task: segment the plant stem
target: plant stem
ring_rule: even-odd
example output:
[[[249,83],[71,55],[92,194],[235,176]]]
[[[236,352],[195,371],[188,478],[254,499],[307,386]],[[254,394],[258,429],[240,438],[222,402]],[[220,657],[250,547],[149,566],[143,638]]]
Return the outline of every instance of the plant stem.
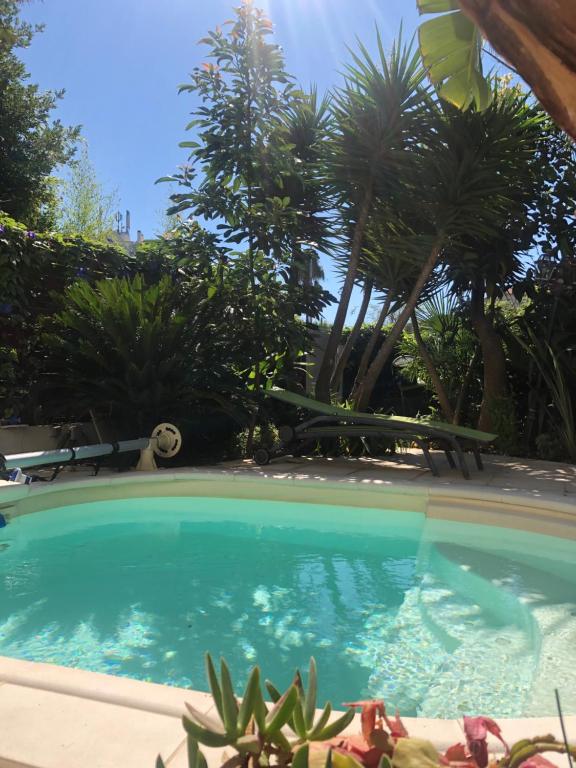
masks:
[[[413,311],[411,317],[413,332],[420,355],[424,363],[429,375],[437,398],[444,417],[448,422],[453,422],[454,418],[454,411],[449,400],[447,393],[431,355],[422,337],[415,311]]]
[[[364,234],[372,205],[373,197],[373,183],[371,179],[366,187],[358,218],[354,230],[350,257],[338,307],[316,381],[316,396],[319,401],[330,402],[330,384],[333,372],[335,358],[340,341],[358,269]]]
[[[351,393],[350,399],[354,400],[357,392],[362,383],[364,376],[372,358],[373,353],[379,340],[381,331],[385,321],[388,316],[393,296],[392,290],[389,290],[387,294],[376,323],[373,328],[370,338],[362,356]]]
[[[405,305],[369,368],[361,385],[358,389],[355,401],[356,410],[362,410],[368,406],[374,388],[379,377],[411,315],[414,310],[430,276],[436,267],[440,254],[444,235],[440,234],[429,255],[422,267]]]
[[[373,281],[369,278],[365,280],[363,298],[354,326],[338,359],[330,382],[331,388],[333,391],[338,387],[343,374],[351,354],[358,339],[366,316],[371,296],[373,285]]]

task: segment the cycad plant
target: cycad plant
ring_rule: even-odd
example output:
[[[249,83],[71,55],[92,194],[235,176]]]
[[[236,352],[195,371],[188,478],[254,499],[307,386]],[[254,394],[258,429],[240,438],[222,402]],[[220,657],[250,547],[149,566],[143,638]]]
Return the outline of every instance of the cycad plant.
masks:
[[[337,311],[317,377],[316,396],[327,402],[330,398],[330,383],[333,375],[337,350],[341,337],[353,288],[357,278],[364,237],[372,209],[379,196],[386,196],[397,187],[425,125],[424,119],[426,98],[422,85],[425,75],[416,53],[399,38],[394,44],[388,57],[384,50],[382,41],[378,33],[378,56],[374,60],[361,43],[358,53],[352,53],[352,62],[347,66],[345,86],[336,91],[332,104],[334,126],[327,149],[327,171],[349,231],[349,254]]]
[[[218,393],[228,375],[221,334],[216,332],[208,314],[202,312],[200,294],[194,297],[167,277],[149,286],[140,274],[131,279],[117,278],[98,282],[93,286],[83,281],[71,286],[64,295],[65,308],[56,316],[54,332],[46,339],[48,348],[52,351],[45,392],[53,403],[60,402],[62,411],[71,411],[75,418],[92,410],[113,422],[126,433],[144,435],[159,421],[177,418],[199,400],[219,401]],[[195,299],[196,315],[187,317],[182,310],[185,302]],[[211,332],[211,346],[201,344],[206,334]]]

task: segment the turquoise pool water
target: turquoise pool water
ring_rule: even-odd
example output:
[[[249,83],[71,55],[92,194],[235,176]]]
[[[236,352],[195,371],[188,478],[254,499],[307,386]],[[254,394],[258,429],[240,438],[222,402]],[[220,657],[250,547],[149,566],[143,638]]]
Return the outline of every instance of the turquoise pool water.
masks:
[[[295,667],[306,668],[310,654],[315,656],[320,670],[320,695],[337,705],[352,698],[383,697],[405,715],[453,717],[468,713],[502,716],[554,715],[553,688],[559,686],[566,713],[576,714],[576,542],[496,528],[431,520],[417,513],[279,502],[192,497],[135,499],[70,506],[15,518],[0,532],[0,654],[205,690],[203,652],[226,656],[239,686],[255,662],[279,687],[289,682]]]

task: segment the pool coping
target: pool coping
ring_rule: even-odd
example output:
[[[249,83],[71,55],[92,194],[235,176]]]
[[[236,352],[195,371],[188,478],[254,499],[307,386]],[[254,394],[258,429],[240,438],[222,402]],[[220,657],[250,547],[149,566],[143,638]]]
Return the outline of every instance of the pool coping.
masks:
[[[576,500],[553,493],[514,489],[494,488],[474,484],[454,486],[429,483],[416,484],[387,481],[366,481],[345,477],[338,480],[275,476],[253,476],[239,472],[187,470],[174,472],[163,471],[152,473],[131,472],[117,476],[92,477],[67,482],[27,485],[11,484],[0,487],[0,512],[7,517],[39,511],[46,505],[46,497],[51,497],[50,506],[64,506],[68,504],[115,498],[138,498],[141,485],[157,486],[160,492],[156,495],[175,496],[199,496],[209,491],[210,495],[285,501],[304,500],[308,503],[320,503],[381,508],[384,496],[387,508],[423,513],[428,517],[512,528],[576,540]]]
[[[22,661],[0,656],[0,712],[4,732],[0,745],[0,765],[36,768],[76,768],[79,752],[85,751],[82,765],[86,768],[134,768],[153,767],[157,755],[161,753],[167,768],[185,768],[185,733],[180,722],[187,701],[206,715],[213,709],[213,701],[207,693],[37,662]],[[462,721],[455,719],[401,718],[411,736],[431,740],[439,751],[464,740]],[[550,733],[562,739],[559,720],[553,717],[535,718],[498,718],[503,734],[509,743]],[[220,768],[224,749],[205,749],[209,768]],[[576,716],[567,716],[565,722],[569,739],[576,739]],[[113,744],[107,741],[112,722],[123,725]],[[358,714],[344,734],[358,734],[362,730]],[[137,739],[158,730],[157,744],[148,738],[140,745]],[[501,754],[499,742],[491,740],[490,747],[494,754]],[[111,762],[123,747],[126,751],[121,762]],[[94,744],[100,744],[101,752],[94,755]],[[42,754],[38,754],[38,741],[42,744]],[[50,706],[50,717],[46,717],[46,707]],[[37,734],[36,727],[46,732]]]
[[[156,754],[161,753],[168,768],[185,768],[184,734],[179,720],[186,700],[206,712],[212,707],[210,696],[204,693],[53,665],[0,657],[0,719],[8,733],[0,738],[0,768],[73,768],[82,763],[86,768],[153,767]],[[400,510],[421,511],[430,517],[502,526],[576,539],[576,506],[573,500],[550,493],[489,488],[473,484],[460,486],[358,480],[347,478],[325,480],[280,476],[256,477],[229,471],[184,470],[175,472],[139,473],[83,479],[49,485],[0,487],[0,512],[9,517],[38,511],[50,498],[50,506],[107,498],[133,498],[142,495],[141,485],[154,485],[164,495],[202,495],[215,486],[219,496],[289,500],[380,507],[384,505]],[[430,739],[441,750],[463,738],[460,720],[404,719],[411,735]],[[511,741],[550,732],[561,738],[558,718],[499,718],[505,738]],[[222,750],[207,750],[209,768],[219,768]],[[576,740],[576,715],[565,717],[569,739]],[[359,732],[359,724],[355,721],[347,731]]]

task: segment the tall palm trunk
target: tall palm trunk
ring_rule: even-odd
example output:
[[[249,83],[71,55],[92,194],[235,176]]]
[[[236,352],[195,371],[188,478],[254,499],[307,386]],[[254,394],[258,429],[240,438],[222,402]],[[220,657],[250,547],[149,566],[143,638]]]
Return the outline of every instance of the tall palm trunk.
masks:
[[[415,310],[411,316],[412,326],[418,350],[428,372],[432,385],[443,415],[447,422],[453,422],[454,418],[454,411],[451,404],[446,390],[430,353],[422,337]]]
[[[358,270],[363,239],[373,201],[373,185],[371,181],[366,187],[357,222],[355,226],[350,257],[338,307],[318,374],[316,384],[316,396],[319,401],[330,402],[330,384],[334,367],[334,363],[341,337],[348,309],[351,296]]]
[[[403,309],[387,337],[380,348],[374,360],[370,366],[363,381],[358,389],[355,401],[355,406],[358,411],[364,409],[368,406],[374,388],[381,373],[417,304],[420,297],[438,261],[444,237],[439,237],[422,268]]]
[[[339,384],[351,354],[358,339],[364,322],[370,301],[373,285],[372,279],[366,279],[364,286],[363,299],[353,329],[349,335],[343,350],[338,359],[333,373],[331,378],[330,387],[334,390]]]
[[[454,425],[459,425],[461,421],[463,408],[467,398],[468,391],[476,365],[479,359],[480,351],[480,347],[476,346],[474,353],[469,362],[456,403],[453,421]]]
[[[350,397],[351,401],[355,399],[357,391],[364,377],[379,339],[381,330],[390,311],[390,307],[392,302],[393,294],[391,290],[389,290],[380,312],[376,323],[373,328],[369,341],[363,353],[355,379]]]
[[[479,341],[482,354],[484,371],[483,380],[483,396],[478,425],[478,429],[488,432],[494,431],[497,427],[498,417],[496,411],[500,409],[509,395],[506,367],[506,357],[502,339],[494,328],[492,316],[485,313],[485,285],[482,279],[473,288],[471,294],[471,317],[472,325]]]

